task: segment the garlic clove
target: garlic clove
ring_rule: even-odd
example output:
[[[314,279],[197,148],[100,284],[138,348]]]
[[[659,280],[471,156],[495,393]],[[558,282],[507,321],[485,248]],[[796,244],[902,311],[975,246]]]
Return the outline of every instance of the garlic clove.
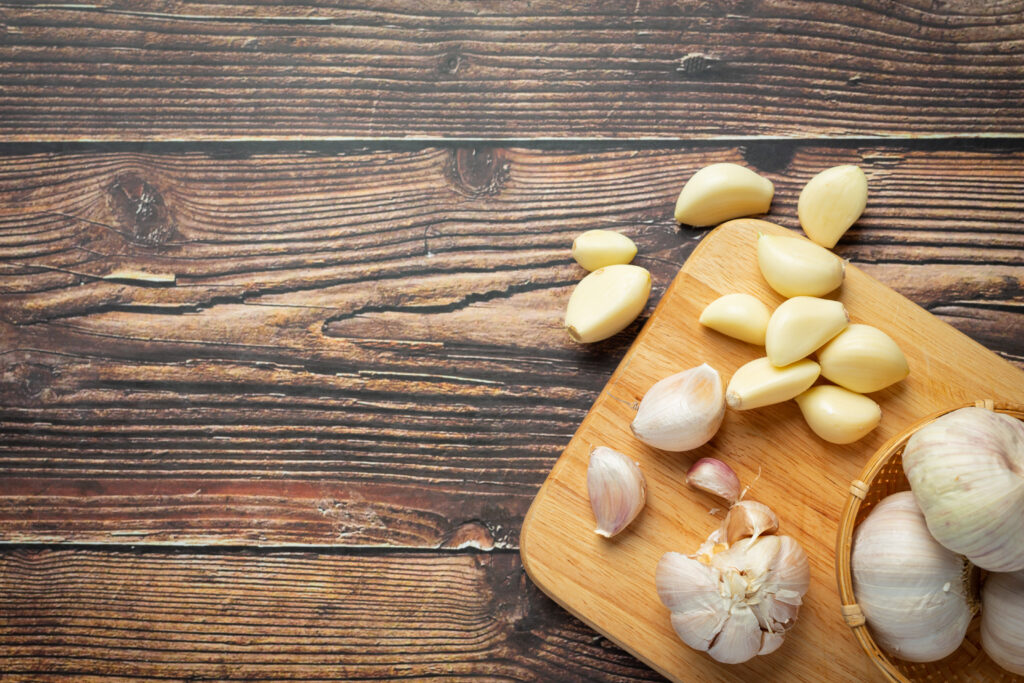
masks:
[[[727,664],[737,664],[745,662],[758,654],[762,644],[762,631],[756,618],[750,609],[739,609],[732,611],[714,642],[708,650],[708,654],[717,661]]]
[[[771,314],[769,308],[763,303],[749,294],[735,293],[720,297],[706,306],[698,319],[701,324],[729,336],[749,343],[763,346],[768,322]]]
[[[701,458],[692,465],[686,475],[687,484],[693,487],[719,497],[732,504],[738,499],[741,493],[740,481],[734,470],[722,461],[712,458]]]
[[[862,170],[857,165],[840,165],[820,172],[807,183],[799,196],[797,210],[801,226],[810,239],[823,247],[832,248],[849,228],[862,214],[866,206],[868,191],[867,180]]]
[[[762,274],[771,287],[785,297],[806,296],[822,296],[838,288],[844,280],[845,263],[841,258],[824,248],[802,238],[778,235],[760,235],[757,246],[758,263]]]
[[[730,163],[719,163],[707,166],[697,171],[685,184],[678,198],[675,209],[675,218],[677,222],[698,227],[714,225],[733,218],[766,213],[769,209],[774,193],[774,187],[771,181],[744,167]]]
[[[815,434],[824,440],[836,444],[848,444],[861,439],[877,426],[881,418],[881,407],[870,398],[835,385],[818,385],[804,392],[795,399],[807,423]]]
[[[882,331],[869,325],[851,324],[818,351],[817,356],[822,376],[843,387],[859,393],[869,393],[883,389],[905,378],[910,373],[906,358],[894,340]]]
[[[980,630],[982,648],[994,662],[1007,671],[1024,676],[1024,571],[990,574],[982,588],[981,595],[982,604]]]
[[[587,231],[576,237],[572,244],[571,255],[581,267],[589,271],[593,271],[606,266],[618,264],[629,264],[637,253],[637,246],[629,237],[613,231],[596,229]]]
[[[644,476],[636,463],[625,455],[610,448],[601,446],[594,448],[590,455],[587,472],[587,485],[589,498],[597,523],[596,534],[610,538],[625,529],[636,517],[644,506],[646,498],[646,484]]]
[[[709,441],[720,427],[725,411],[724,393],[719,373],[706,363],[670,376],[659,381],[648,390],[641,401],[636,415],[630,426],[634,435],[645,444],[668,451],[683,451],[695,449]]]
[[[588,343],[602,340],[612,336],[626,328],[643,310],[649,297],[651,286],[651,275],[646,269],[632,265],[616,264],[597,269],[582,279],[576,286],[568,302],[564,324],[571,338],[578,343]]]
[[[780,367],[788,365],[810,354],[841,332],[849,323],[849,317],[843,304],[838,301],[805,296],[799,296],[787,300],[778,306],[770,318],[766,332],[766,354],[772,364]]]
[[[757,653],[759,655],[764,655],[769,654],[777,650],[784,641],[784,637],[780,634],[766,631],[762,632],[762,641],[761,646]]]
[[[731,507],[723,523],[725,530],[726,542],[731,545],[742,539],[749,538],[753,540],[762,535],[774,534],[778,530],[779,524],[777,516],[768,506],[756,501],[740,501]]]
[[[793,398],[809,388],[819,376],[820,369],[817,363],[808,359],[802,359],[783,367],[777,367],[770,362],[768,358],[760,358],[749,362],[737,369],[730,380],[726,392],[726,401],[729,407],[738,410],[752,409],[783,402]]]

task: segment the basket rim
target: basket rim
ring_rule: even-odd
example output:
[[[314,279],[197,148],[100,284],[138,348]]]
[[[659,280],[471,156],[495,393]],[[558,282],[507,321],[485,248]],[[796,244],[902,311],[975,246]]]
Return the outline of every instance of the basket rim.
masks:
[[[1024,419],[1024,405],[987,399],[979,399],[939,410],[920,419],[892,437],[875,452],[862,469],[859,478],[850,483],[848,495],[841,515],[836,538],[836,560],[835,569],[843,618],[867,654],[889,680],[898,683],[911,683],[874,641],[867,627],[864,616],[855,598],[853,590],[851,564],[852,539],[856,519],[862,503],[874,479],[894,455],[902,449],[913,434],[927,424],[946,414],[968,407],[978,407]]]

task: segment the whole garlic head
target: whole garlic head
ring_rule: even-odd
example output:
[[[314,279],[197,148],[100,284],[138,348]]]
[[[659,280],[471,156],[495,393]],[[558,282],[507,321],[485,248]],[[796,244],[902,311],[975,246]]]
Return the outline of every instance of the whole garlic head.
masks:
[[[720,427],[725,413],[725,402],[723,386],[718,372],[707,363],[667,377],[654,384],[643,397],[635,417],[630,426],[635,436],[641,441],[653,447],[669,451],[685,451],[697,448],[708,442]]]
[[[989,575],[982,589],[981,596],[982,603],[980,632],[982,648],[998,665],[1007,670],[1020,675],[1024,675],[1024,571],[1005,573],[994,573]]]
[[[787,631],[794,625],[802,598],[809,586],[809,564],[805,553],[795,540],[788,536],[760,535],[743,537],[731,544],[724,542],[728,518],[721,528],[712,533],[695,558],[674,552],[666,553],[659,561],[656,572],[656,584],[660,600],[670,609],[672,626],[684,643],[697,650],[705,651],[717,661],[724,663],[742,663],[757,655],[769,654],[780,646]]]
[[[903,468],[931,533],[939,543],[953,551],[964,555],[976,565],[992,572],[1006,572],[1024,569],[1024,443],[1024,423],[1012,417],[981,408],[967,407],[943,415],[920,429],[909,439],[903,454]]]
[[[954,652],[962,642],[972,615],[967,579],[969,567],[964,558],[940,545],[929,533],[924,517],[911,492],[905,491],[887,497],[874,506],[854,534],[851,556],[851,569],[855,597],[878,644],[889,653],[907,661],[928,662],[940,659]]]

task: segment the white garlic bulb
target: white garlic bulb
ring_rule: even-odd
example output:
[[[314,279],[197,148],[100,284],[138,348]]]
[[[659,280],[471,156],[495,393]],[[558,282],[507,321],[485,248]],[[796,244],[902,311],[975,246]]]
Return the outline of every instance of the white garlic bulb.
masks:
[[[646,498],[646,481],[638,465],[626,455],[607,447],[601,446],[593,449],[590,455],[587,472],[587,485],[590,502],[597,522],[596,533],[609,538],[626,528],[635,518],[644,506]]]
[[[972,608],[966,583],[969,567],[964,558],[940,545],[929,533],[924,517],[911,492],[905,491],[888,496],[878,503],[856,529],[851,555],[851,569],[855,597],[878,644],[889,653],[907,661],[926,662],[938,660],[954,652],[962,641],[972,616]]]
[[[762,535],[742,538],[731,544],[722,541],[728,520],[708,538],[696,558],[673,552],[666,553],[659,562],[656,571],[656,585],[661,602],[670,609],[672,626],[683,642],[722,663],[742,663],[757,655],[769,654],[780,646],[786,632],[794,625],[802,598],[809,586],[809,567],[806,555],[797,542],[788,536]]]
[[[903,468],[933,536],[940,543],[951,550],[964,555],[977,566],[993,572],[1006,572],[1024,569],[1024,423],[1012,417],[981,408],[967,407],[943,415],[920,429],[909,439],[903,454]]]
[[[1024,675],[1024,571],[1005,573],[994,573],[989,575],[981,591],[982,604],[980,630],[982,648],[999,666],[1013,673]]]
[[[635,436],[641,441],[653,447],[669,451],[685,451],[697,448],[707,443],[718,430],[725,415],[724,391],[718,372],[707,363],[667,377],[654,384],[646,393],[641,401],[636,415],[630,426]]]

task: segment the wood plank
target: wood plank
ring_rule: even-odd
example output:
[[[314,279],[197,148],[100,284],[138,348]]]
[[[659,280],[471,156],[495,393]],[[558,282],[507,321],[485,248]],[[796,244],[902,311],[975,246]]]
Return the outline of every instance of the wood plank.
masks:
[[[794,227],[796,197],[807,178],[828,165],[859,162],[868,173],[872,195],[866,215],[837,248],[849,260],[1024,368],[1020,309],[1024,271],[1024,146],[1003,143],[816,145],[784,142],[729,145],[653,145],[637,149],[593,144],[523,148],[400,145],[242,146],[205,150],[187,146],[95,148],[6,147],[0,166],[0,540],[351,545],[517,547],[519,525],[534,494],[648,314],[620,336],[590,348],[572,345],[560,328],[563,303],[582,272],[567,255],[572,237],[589,227],[619,229],[639,243],[638,263],[652,270],[655,286],[648,313],[704,232],[675,226],[671,215],[676,194],[692,171],[715,161],[735,161],[760,167],[778,187],[772,217]]]
[[[375,680],[409,678],[485,677],[489,680],[661,680],[656,674],[566,614],[527,581],[515,553],[354,555],[232,552],[188,554],[163,550],[22,548],[0,552],[0,681],[114,680]]]
[[[1021,60],[1024,14],[1018,4],[977,0],[954,3],[823,2],[812,5],[777,0],[768,3],[647,0],[636,2],[489,1],[466,6],[434,1],[383,0],[340,8],[319,2],[225,3],[144,0],[127,7],[109,0],[85,4],[7,3],[0,6],[0,138],[11,140],[284,139],[338,137],[655,137],[684,139],[750,136],[1021,135],[1024,71]]]

